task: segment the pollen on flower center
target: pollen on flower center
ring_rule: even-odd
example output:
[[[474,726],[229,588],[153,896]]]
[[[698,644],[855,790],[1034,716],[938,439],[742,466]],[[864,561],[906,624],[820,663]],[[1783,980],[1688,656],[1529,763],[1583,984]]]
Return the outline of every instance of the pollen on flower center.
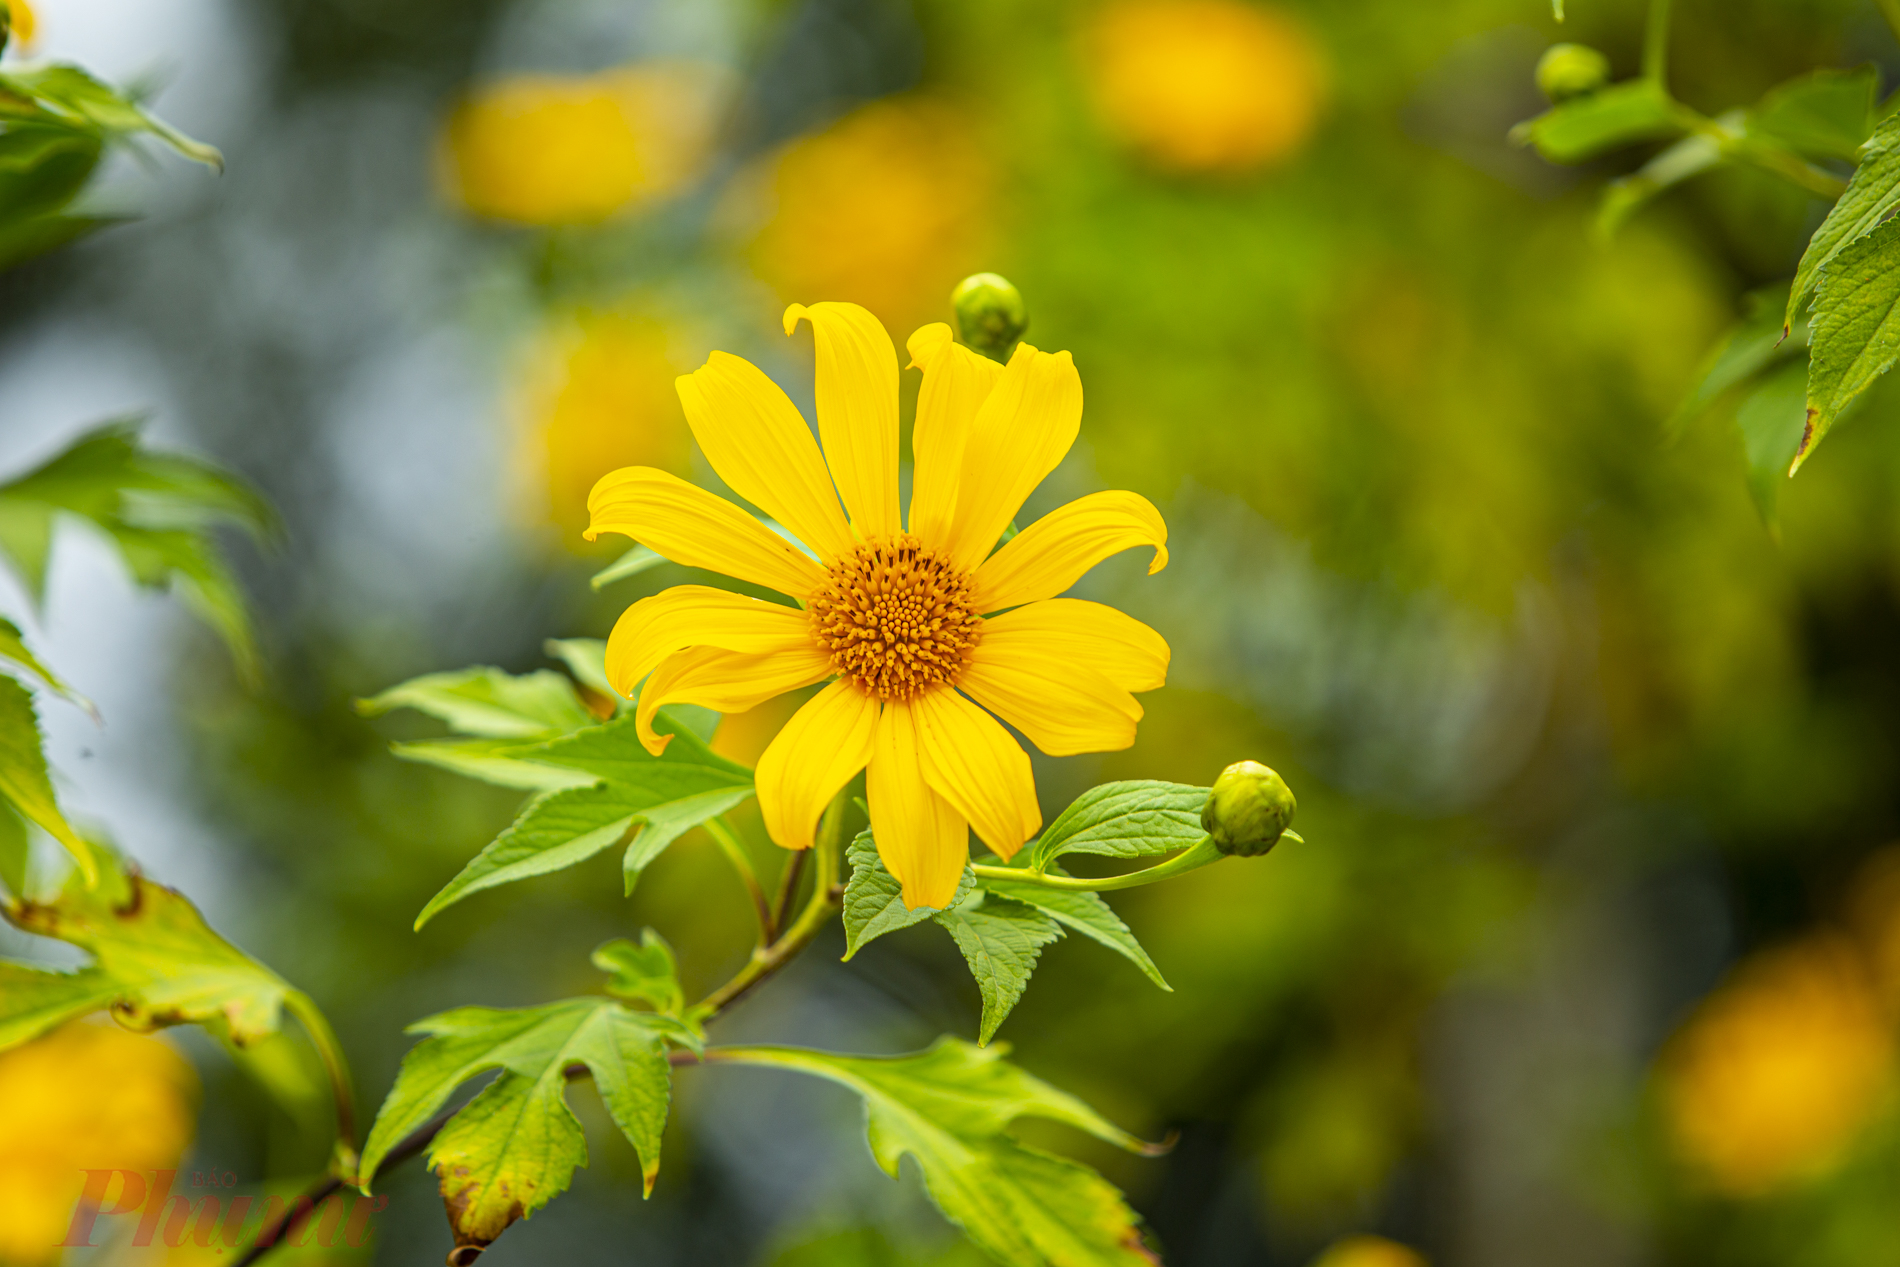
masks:
[[[807,604],[815,638],[830,652],[836,672],[879,700],[907,701],[937,684],[954,684],[968,662],[983,624],[973,610],[971,578],[911,535],[867,542],[830,564],[828,579]]]

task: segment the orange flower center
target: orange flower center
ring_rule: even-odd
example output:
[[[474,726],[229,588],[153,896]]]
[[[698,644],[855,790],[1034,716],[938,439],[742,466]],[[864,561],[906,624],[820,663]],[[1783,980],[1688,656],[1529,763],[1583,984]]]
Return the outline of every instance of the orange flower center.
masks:
[[[939,684],[954,684],[968,663],[983,625],[973,609],[971,577],[955,568],[948,559],[907,534],[886,540],[871,541],[831,563],[826,584],[811,597],[808,608],[815,638],[829,651],[838,674],[879,700],[906,701]]]

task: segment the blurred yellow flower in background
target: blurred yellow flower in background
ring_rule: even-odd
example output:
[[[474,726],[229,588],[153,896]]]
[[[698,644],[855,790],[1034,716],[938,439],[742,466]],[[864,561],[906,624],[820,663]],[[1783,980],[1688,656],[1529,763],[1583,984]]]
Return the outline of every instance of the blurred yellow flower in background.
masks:
[[[984,264],[994,218],[992,170],[967,118],[943,102],[894,97],[871,104],[781,150],[757,184],[763,220],[749,250],[755,270],[788,302],[818,293],[862,305],[890,328],[907,329],[947,315],[947,297],[957,280]]]
[[[650,466],[684,475],[689,465],[688,433],[672,383],[681,369],[670,353],[671,326],[652,316],[610,312],[579,314],[553,323],[542,332],[529,354],[522,409],[521,460],[514,465],[534,485],[523,490],[531,521],[555,523],[564,542],[577,545],[588,522],[587,497],[601,471],[629,465]]]
[[[0,4],[5,4],[8,8],[12,42],[19,45],[30,43],[33,38],[36,26],[36,18],[33,10],[25,0],[0,0]]]
[[[452,113],[444,131],[446,179],[455,198],[478,216],[541,225],[595,222],[681,191],[704,170],[730,85],[730,73],[708,64],[670,62],[635,65],[583,76],[525,75],[482,87]]]
[[[1427,1267],[1427,1260],[1417,1252],[1401,1244],[1380,1237],[1368,1235],[1356,1235],[1335,1242],[1313,1263],[1312,1267]]]
[[[1083,61],[1098,112],[1106,128],[1119,140],[1157,164],[1176,171],[1242,173],[1285,160],[1302,146],[1315,128],[1324,92],[1323,65],[1314,43],[1294,19],[1278,10],[1229,0],[1119,0],[1100,9],[1085,27],[1081,42]]]
[[[1673,1040],[1660,1065],[1664,1106],[1679,1151],[1721,1191],[1737,1196],[1758,1195],[1790,1179],[1822,1171],[1840,1158],[1859,1130],[1883,1105],[1895,1052],[1892,1039],[1862,962],[1848,942],[1819,934],[1797,944],[1757,956],[1710,996]]]
[[[56,1260],[90,1168],[147,1171],[176,1167],[192,1135],[197,1082],[191,1064],[165,1039],[133,1034],[107,1024],[76,1022],[0,1055],[0,1233],[0,1262],[11,1264],[49,1263]]]

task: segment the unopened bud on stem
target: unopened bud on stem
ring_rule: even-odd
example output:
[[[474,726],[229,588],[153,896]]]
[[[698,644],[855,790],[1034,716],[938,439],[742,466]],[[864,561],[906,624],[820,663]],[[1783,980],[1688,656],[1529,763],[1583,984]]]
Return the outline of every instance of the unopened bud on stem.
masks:
[[[1548,48],[1538,62],[1535,74],[1538,88],[1551,102],[1560,104],[1566,101],[1591,94],[1604,86],[1609,80],[1610,68],[1607,58],[1597,50],[1580,44],[1561,43]]]
[[[1005,362],[1028,328],[1026,307],[1019,291],[1006,279],[994,273],[978,273],[964,279],[952,292],[951,299],[961,338],[971,348],[996,361]]]
[[[1202,824],[1219,852],[1231,856],[1255,856],[1267,853],[1288,829],[1296,811],[1296,798],[1280,775],[1267,766],[1249,759],[1228,766],[1213,784],[1202,813]]]

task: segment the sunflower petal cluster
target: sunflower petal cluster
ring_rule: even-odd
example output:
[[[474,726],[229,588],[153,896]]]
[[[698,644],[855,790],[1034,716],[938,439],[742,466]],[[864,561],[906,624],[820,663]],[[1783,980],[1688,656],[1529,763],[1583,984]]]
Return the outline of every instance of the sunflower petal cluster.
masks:
[[[809,321],[815,341],[817,436],[782,390],[751,362],[720,352],[676,383],[689,425],[708,462],[730,488],[785,530],[663,470],[634,466],[607,474],[591,492],[589,536],[623,533],[680,565],[707,569],[787,595],[796,607],[699,585],[680,585],[630,606],[609,637],[606,670],[615,689],[637,701],[640,739],[657,755],[671,738],[652,728],[656,710],[674,702],[742,712],[783,693],[828,682],[796,711],[762,755],[755,774],[761,814],[774,842],[791,850],[810,847],[823,808],[862,770],[877,849],[912,907],[949,905],[969,855],[970,832],[1007,859],[1042,826],[1029,758],[1003,721],[1051,756],[1129,747],[1143,711],[1133,695],[1164,684],[1170,649],[1153,629],[1103,604],[1061,597],[1094,564],[1127,548],[1153,547],[1150,574],[1166,566],[1166,526],[1152,503],[1129,491],[1096,492],[1054,510],[998,546],[1025,500],[1066,455],[1078,433],[1084,399],[1072,356],[1019,345],[1005,367],[955,342],[947,324],[924,325],[907,341],[911,367],[923,372],[911,445],[915,462],[907,514],[899,504],[899,360],[886,329],[857,304],[826,302],[787,308],[785,333]]]

